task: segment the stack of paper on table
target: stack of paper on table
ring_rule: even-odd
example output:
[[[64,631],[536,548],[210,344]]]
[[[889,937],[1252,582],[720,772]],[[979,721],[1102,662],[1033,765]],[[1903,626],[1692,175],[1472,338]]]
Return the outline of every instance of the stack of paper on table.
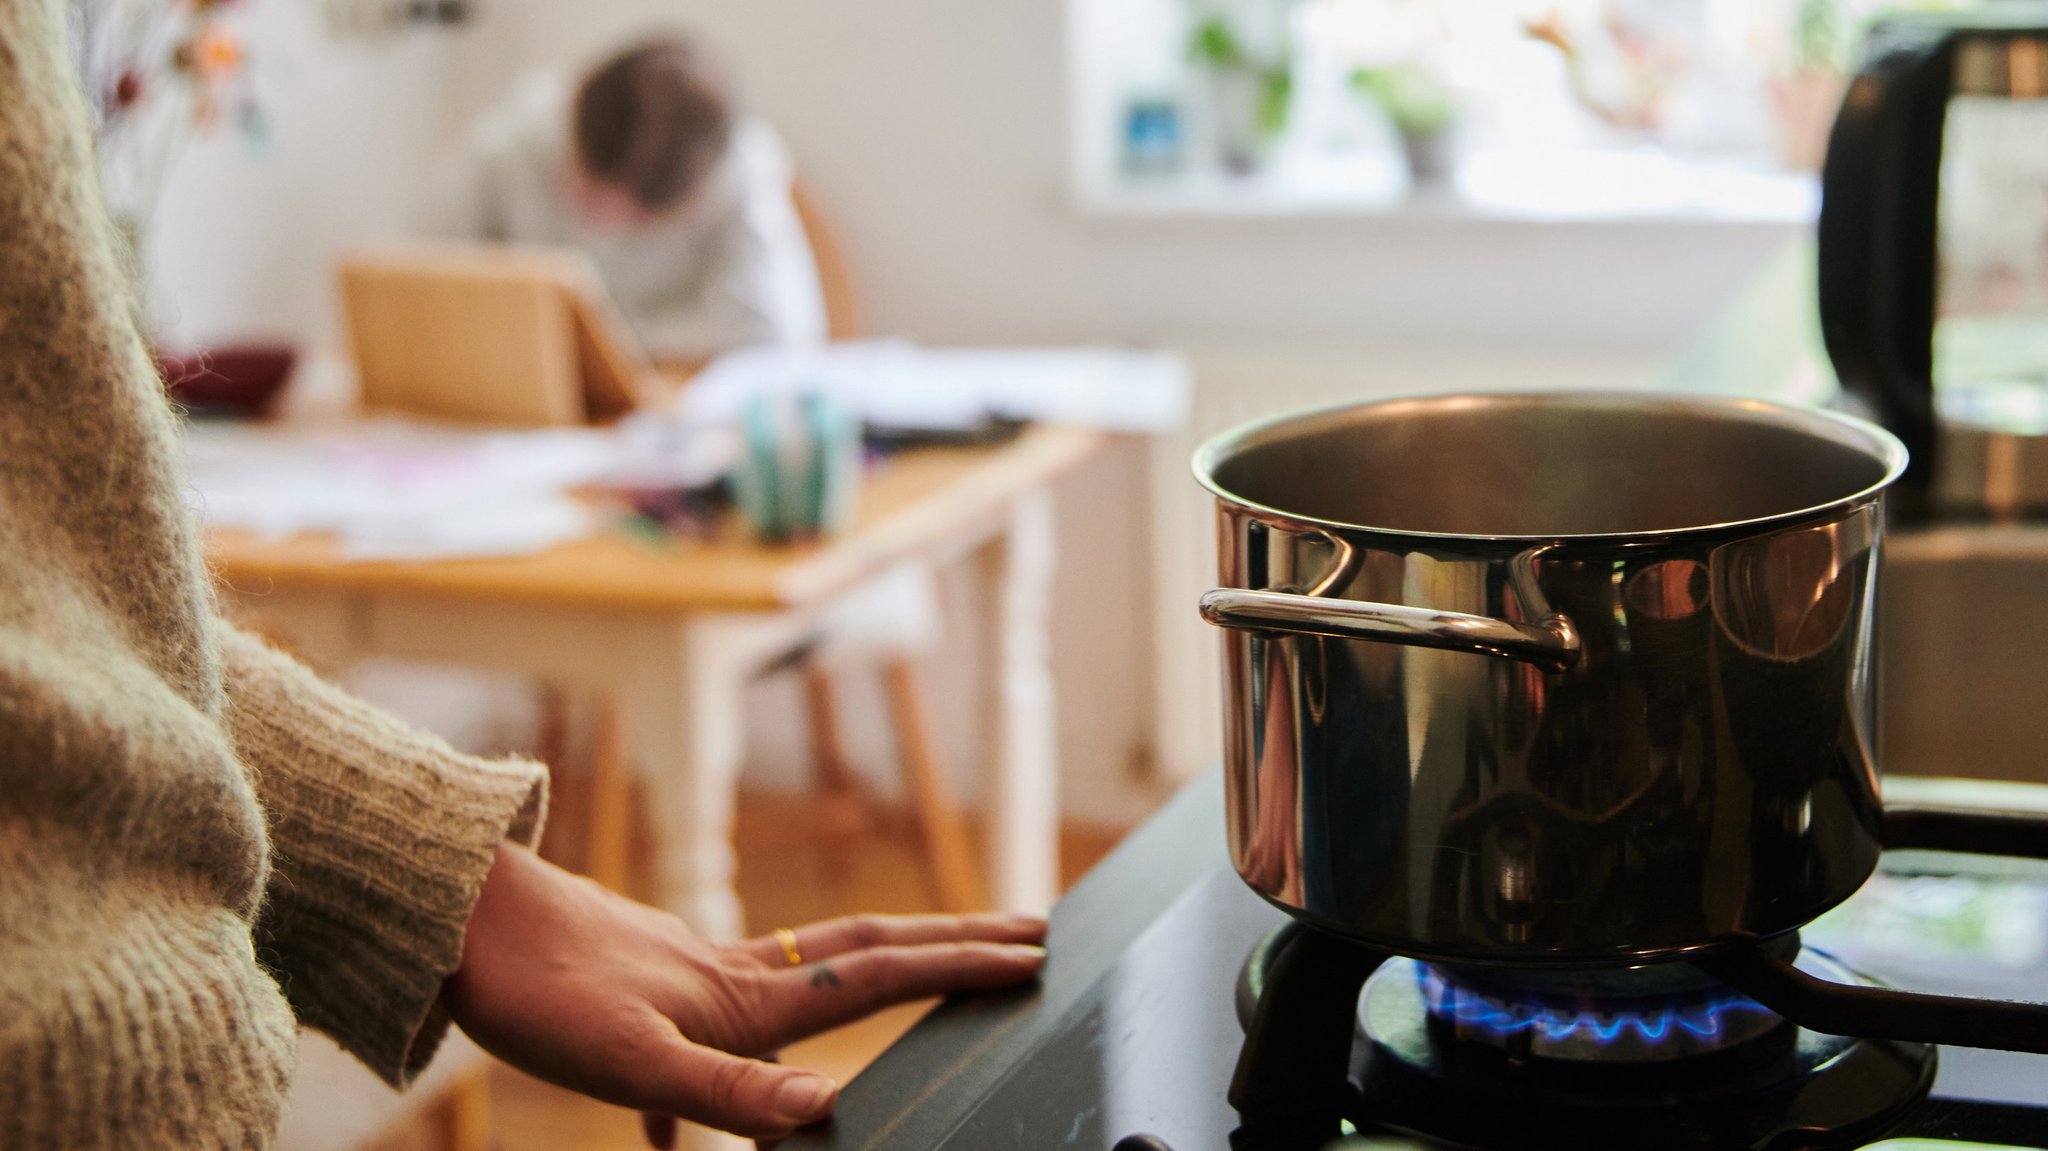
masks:
[[[717,358],[691,380],[680,402],[684,418],[733,422],[749,397],[764,393],[818,392],[829,396],[867,422],[895,428],[945,430],[970,429],[990,417],[1081,425],[1123,432],[1161,432],[1177,427],[1186,417],[1190,376],[1183,360],[1167,353],[1110,348],[925,348],[898,341],[861,341],[806,347],[744,349]]]
[[[479,431],[391,419],[372,419],[315,427],[197,424],[186,430],[187,465],[193,505],[205,524],[282,537],[304,532],[332,532],[345,556],[354,560],[528,554],[590,533],[598,525],[590,508],[570,495],[573,488],[600,483],[693,484],[717,478],[732,457],[723,436],[676,439],[672,430],[630,424],[612,428],[559,428],[525,431]]]
[[[753,395],[821,392],[867,423],[903,429],[970,430],[991,417],[1066,423],[1129,432],[1163,431],[1179,425],[1187,406],[1188,372],[1172,355],[1114,349],[926,349],[899,342],[858,342],[806,348],[752,349],[721,356],[692,381],[673,410],[642,412],[610,428],[562,427],[519,431],[483,430],[381,417],[309,426],[196,424],[185,434],[193,504],[206,524],[280,537],[306,532],[332,533],[347,559],[417,559],[533,553],[597,530],[598,518],[570,492],[579,486],[693,487],[726,474],[738,455],[738,416]]]

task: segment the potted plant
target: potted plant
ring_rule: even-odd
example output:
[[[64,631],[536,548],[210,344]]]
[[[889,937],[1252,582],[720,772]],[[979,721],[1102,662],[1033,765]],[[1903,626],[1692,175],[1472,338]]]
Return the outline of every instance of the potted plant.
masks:
[[[1288,126],[1293,94],[1293,54],[1284,48],[1263,57],[1253,53],[1226,15],[1213,14],[1197,22],[1190,37],[1190,57],[1207,74],[1217,141],[1224,168],[1239,176],[1258,171]]]
[[[1450,133],[1457,117],[1457,107],[1449,91],[1419,64],[1406,63],[1380,67],[1361,67],[1349,75],[1352,88],[1379,108],[1400,137],[1412,180],[1418,185],[1432,185],[1447,179],[1451,172]]]

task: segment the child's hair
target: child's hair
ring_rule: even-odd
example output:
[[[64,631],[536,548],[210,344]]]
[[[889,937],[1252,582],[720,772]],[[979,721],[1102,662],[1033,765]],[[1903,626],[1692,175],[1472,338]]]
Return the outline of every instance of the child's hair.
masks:
[[[723,155],[733,129],[734,111],[727,83],[699,48],[679,38],[662,38],[631,47],[602,64],[583,81],[575,101],[573,128],[577,157],[587,176],[625,191],[650,212],[670,208],[690,198]]]

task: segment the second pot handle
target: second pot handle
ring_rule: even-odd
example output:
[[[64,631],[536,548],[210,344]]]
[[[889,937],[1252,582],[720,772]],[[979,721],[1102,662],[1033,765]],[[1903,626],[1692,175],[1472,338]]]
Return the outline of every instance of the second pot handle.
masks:
[[[1910,453],[1905,482],[1924,487],[1931,476],[1935,430],[1932,346],[1939,274],[1937,210],[1940,162],[1954,67],[1954,33],[1938,26],[1912,21],[1879,22],[1870,31],[1866,63],[1851,83],[1832,128],[1821,176],[1824,210],[1817,227],[1818,307],[1826,350],[1843,388],[1872,402],[1882,423],[1904,441]]]
[[[1833,1034],[2048,1054],[2048,1005],[1918,993],[1874,986],[1837,984],[1812,976],[1757,947],[1741,947],[1694,961],[1695,965],[1780,1015],[1810,1029]],[[2048,840],[2038,815],[1923,805],[1888,805],[1883,809],[1882,838],[1885,850],[1920,849],[1984,855],[2048,859]]]
[[[1474,653],[1527,662],[1552,671],[1566,670],[1577,661],[1580,649],[1579,637],[1569,618],[1555,613],[1538,625],[1518,623],[1483,616],[1398,605],[1279,592],[1225,588],[1206,592],[1199,604],[1204,619],[1217,626],[1242,630],[1316,635]]]

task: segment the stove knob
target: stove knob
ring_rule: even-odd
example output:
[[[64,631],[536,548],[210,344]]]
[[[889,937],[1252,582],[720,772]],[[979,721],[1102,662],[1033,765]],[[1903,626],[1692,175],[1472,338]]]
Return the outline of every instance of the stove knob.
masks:
[[[1120,1140],[1112,1147],[1111,1151],[1173,1151],[1169,1144],[1156,1136],[1141,1133],[1127,1136]]]

